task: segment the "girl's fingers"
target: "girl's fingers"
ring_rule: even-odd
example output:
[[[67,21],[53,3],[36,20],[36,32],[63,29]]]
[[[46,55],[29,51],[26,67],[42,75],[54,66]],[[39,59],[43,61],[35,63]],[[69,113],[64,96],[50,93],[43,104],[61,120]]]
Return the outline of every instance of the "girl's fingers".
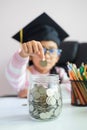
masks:
[[[37,42],[33,40],[33,41],[28,42],[27,44],[28,52],[30,55],[35,54],[39,51],[38,47]]]
[[[28,52],[29,54],[33,54],[33,50],[32,46],[30,42],[28,42],[27,45]]]
[[[44,53],[42,45],[40,42],[32,40],[32,41],[25,43],[22,45],[22,48],[25,53],[31,55],[35,54],[39,55],[43,60],[45,56],[44,57]]]
[[[42,59],[44,60],[45,57],[44,54],[43,48],[40,42],[38,42],[38,48]]]
[[[28,51],[28,49],[25,42],[24,44],[23,42],[22,47],[23,50],[26,54]]]
[[[36,41],[33,43],[33,47],[32,45],[34,53],[37,54],[39,50],[38,47],[38,43]]]

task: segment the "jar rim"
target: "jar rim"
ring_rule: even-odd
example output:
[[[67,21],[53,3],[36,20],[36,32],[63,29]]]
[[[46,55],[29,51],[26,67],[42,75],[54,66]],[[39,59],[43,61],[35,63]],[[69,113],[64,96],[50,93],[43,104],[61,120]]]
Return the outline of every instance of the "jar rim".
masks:
[[[40,75],[31,74],[31,80],[35,80],[33,81],[37,80],[42,82],[46,82],[50,81],[51,82],[59,82],[59,75],[57,74],[38,74]]]
[[[59,78],[59,75],[57,74],[38,74],[34,75],[36,74],[31,74],[31,77],[47,77],[45,76],[50,77],[55,77]]]

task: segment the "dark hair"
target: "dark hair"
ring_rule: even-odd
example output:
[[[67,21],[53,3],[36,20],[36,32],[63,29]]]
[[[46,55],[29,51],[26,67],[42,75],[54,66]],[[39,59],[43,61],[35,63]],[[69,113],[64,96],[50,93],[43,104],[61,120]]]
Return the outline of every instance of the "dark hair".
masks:
[[[57,70],[56,72],[55,66],[50,70],[50,74],[57,74]]]

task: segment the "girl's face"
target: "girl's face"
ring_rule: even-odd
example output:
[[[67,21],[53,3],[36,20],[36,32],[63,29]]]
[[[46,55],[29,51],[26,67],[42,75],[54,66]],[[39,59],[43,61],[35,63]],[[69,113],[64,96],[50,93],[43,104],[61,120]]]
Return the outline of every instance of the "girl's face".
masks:
[[[32,59],[33,63],[35,67],[39,72],[44,73],[49,72],[52,68],[57,62],[59,60],[58,51],[58,47],[56,43],[52,41],[42,41],[41,43],[43,47],[44,51],[45,59],[47,61],[47,65],[44,67],[43,68],[40,64],[41,59],[42,60],[38,55],[33,56]]]

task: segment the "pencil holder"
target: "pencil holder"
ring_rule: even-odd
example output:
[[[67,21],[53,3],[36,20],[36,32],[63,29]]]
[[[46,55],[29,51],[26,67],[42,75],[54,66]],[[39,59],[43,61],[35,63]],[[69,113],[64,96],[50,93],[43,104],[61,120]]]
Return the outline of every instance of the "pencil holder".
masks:
[[[71,80],[71,104],[77,106],[87,106],[87,81]]]

